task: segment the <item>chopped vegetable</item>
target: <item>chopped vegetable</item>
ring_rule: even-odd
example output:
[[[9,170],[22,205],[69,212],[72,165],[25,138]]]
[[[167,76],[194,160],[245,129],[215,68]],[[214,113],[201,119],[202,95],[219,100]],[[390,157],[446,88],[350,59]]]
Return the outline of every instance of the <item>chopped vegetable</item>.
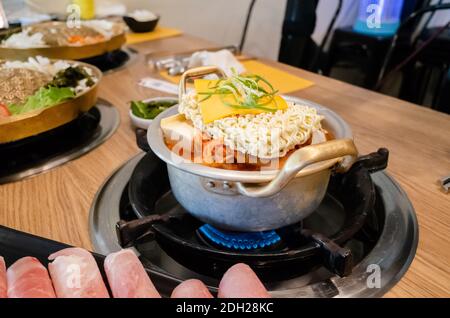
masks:
[[[209,88],[210,90],[206,92],[197,92],[198,95],[202,95],[205,96],[198,101],[200,102],[204,101],[215,95],[219,95],[223,104],[238,109],[258,109],[270,112],[274,112],[278,109],[271,108],[266,106],[272,103],[278,91],[274,89],[272,85],[264,78],[258,75],[239,75],[234,68],[232,69],[233,75],[228,78],[218,80],[215,85]]]
[[[4,117],[8,117],[12,115],[11,114],[7,106],[3,104],[0,103],[0,118]]]
[[[68,37],[68,42],[73,44],[74,43],[82,43],[84,41],[84,37],[80,35],[73,35]]]
[[[92,36],[72,35],[67,38],[68,43],[71,44],[83,45],[88,44],[92,44],[100,42],[105,40],[105,37],[101,35],[93,36]]]
[[[176,101],[168,100],[164,100],[160,101],[153,101],[149,102],[137,101],[131,101],[131,107],[132,113],[136,116],[145,119],[153,119],[162,112],[177,103]]]
[[[58,72],[50,83],[47,84],[46,87],[57,87],[61,88],[66,87],[71,87],[75,88],[80,80],[87,79],[86,85],[90,87],[95,84],[90,75],[86,71],[83,67],[77,66],[71,66],[67,68]]]
[[[25,113],[31,111],[49,107],[57,104],[64,101],[75,97],[75,93],[71,88],[67,87],[41,87],[34,95],[30,96],[24,104],[9,105],[9,110],[11,114],[15,115]]]

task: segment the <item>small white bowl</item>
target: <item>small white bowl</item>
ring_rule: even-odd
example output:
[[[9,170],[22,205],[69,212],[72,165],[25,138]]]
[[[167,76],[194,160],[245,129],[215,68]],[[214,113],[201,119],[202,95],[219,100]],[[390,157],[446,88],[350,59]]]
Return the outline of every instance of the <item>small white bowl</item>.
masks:
[[[147,130],[153,120],[151,119],[144,119],[137,116],[133,114],[133,113],[130,105],[129,114],[132,123],[135,127]],[[177,98],[169,97],[154,97],[156,98],[151,98],[143,100],[141,101],[146,103],[154,101],[173,101],[177,104],[178,103],[178,99]]]

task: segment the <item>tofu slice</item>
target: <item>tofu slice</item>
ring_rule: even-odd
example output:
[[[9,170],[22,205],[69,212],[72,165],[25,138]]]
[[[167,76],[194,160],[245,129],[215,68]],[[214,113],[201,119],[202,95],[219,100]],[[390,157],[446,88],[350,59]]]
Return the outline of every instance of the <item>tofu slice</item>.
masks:
[[[174,140],[183,140],[183,143],[187,142],[192,143],[197,132],[196,130],[185,117],[183,114],[178,114],[162,119],[160,125],[162,130],[165,137]]]

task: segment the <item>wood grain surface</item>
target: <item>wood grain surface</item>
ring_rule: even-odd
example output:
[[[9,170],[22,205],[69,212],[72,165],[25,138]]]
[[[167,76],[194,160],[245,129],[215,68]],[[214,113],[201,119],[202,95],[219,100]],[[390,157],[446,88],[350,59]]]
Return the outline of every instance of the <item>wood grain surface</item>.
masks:
[[[341,82],[274,62],[264,61],[289,72],[315,82],[315,86],[292,94],[324,105],[340,114],[352,127],[357,145],[361,153],[373,152],[380,147],[387,147],[391,153],[388,171],[400,184],[407,193],[415,208],[420,226],[419,243],[417,254],[409,270],[399,283],[385,297],[450,297],[450,195],[440,190],[437,179],[450,174],[450,116]],[[88,228],[88,214],[94,195],[104,181],[113,171],[139,151],[135,143],[134,131],[128,118],[129,100],[165,95],[159,92],[137,86],[138,80],[145,76],[156,76],[146,66],[144,54],[163,52],[181,52],[217,46],[189,35],[184,35],[135,45],[131,47],[141,53],[135,61],[122,70],[106,75],[100,85],[100,96],[119,108],[121,116],[121,124],[117,132],[103,145],[80,158],[43,174],[21,181],[0,186],[0,224],[73,245],[91,249]]]

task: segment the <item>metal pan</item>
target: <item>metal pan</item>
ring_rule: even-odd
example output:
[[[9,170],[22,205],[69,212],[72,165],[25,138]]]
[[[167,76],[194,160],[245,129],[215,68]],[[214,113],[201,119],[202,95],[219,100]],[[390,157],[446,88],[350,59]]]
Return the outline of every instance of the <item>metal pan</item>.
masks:
[[[74,63],[92,69],[93,74],[98,80],[90,89],[83,93],[72,99],[47,108],[34,111],[23,114],[0,119],[0,144],[16,141],[42,133],[58,127],[72,121],[78,117],[80,113],[85,112],[92,108],[95,104],[97,100],[98,89],[98,85],[102,77],[102,73],[97,67],[85,63],[72,61],[69,63]]]

